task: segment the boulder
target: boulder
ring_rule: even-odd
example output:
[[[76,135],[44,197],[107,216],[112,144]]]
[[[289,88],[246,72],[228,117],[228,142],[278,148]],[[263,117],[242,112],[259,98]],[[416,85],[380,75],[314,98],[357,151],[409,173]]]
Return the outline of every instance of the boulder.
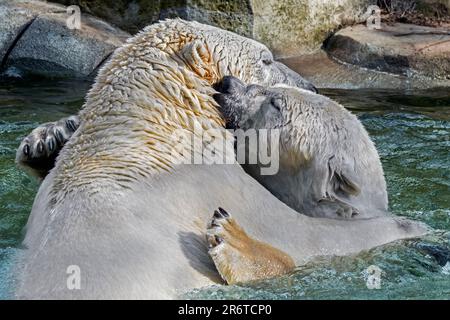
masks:
[[[2,72],[12,68],[26,74],[30,74],[55,77],[65,76],[76,77],[88,76],[96,70],[116,48],[120,46],[130,35],[96,18],[86,15],[81,15],[81,29],[69,29],[66,23],[69,15],[66,11],[66,7],[45,2],[25,0],[12,2],[0,0],[0,17],[5,16],[5,23],[0,23],[2,66]]]
[[[320,48],[325,39],[342,26],[364,21],[366,18],[367,7],[378,2],[374,0],[272,0],[252,0],[252,8],[254,16],[253,37],[269,46],[274,52],[277,57],[290,57],[313,52]]]
[[[310,54],[287,58],[282,60],[287,66],[296,71],[320,89],[324,88],[337,89],[378,89],[389,90],[393,89],[400,90],[405,90],[428,89],[435,87],[450,87],[450,80],[441,79],[434,79],[422,76],[409,76],[401,75],[364,68],[337,60],[333,58],[324,51],[321,51]]]
[[[98,17],[132,34],[136,33],[144,27],[159,20],[161,10],[168,8],[180,8],[184,7],[185,0],[113,0],[53,0],[53,1],[67,6],[72,5],[76,5],[80,7],[82,12]]]
[[[253,17],[251,5],[249,0],[185,0],[182,8],[175,8],[166,3],[161,9],[159,19],[169,18],[179,17],[187,20],[191,20],[219,27],[223,29],[232,31],[247,37],[252,37],[253,25]]]
[[[78,5],[83,12],[89,13],[104,19],[109,22],[131,33],[135,33],[144,27],[161,19],[178,17],[187,20],[192,20],[216,26],[246,36],[252,36],[252,11],[250,0],[164,0],[117,0],[113,1],[109,0],[53,0],[66,5]]]
[[[18,35],[20,35],[32,21],[35,16],[32,12],[23,9],[19,7],[12,7],[1,5],[3,3],[1,1],[0,4],[0,61],[4,61],[5,56],[13,45],[13,44],[17,39]]]
[[[382,25],[381,29],[370,29],[363,25],[359,25],[342,29],[329,39],[324,46],[328,54],[339,61],[370,69],[408,77],[426,77],[431,79],[450,80],[450,29],[429,27],[397,23],[392,25]]]

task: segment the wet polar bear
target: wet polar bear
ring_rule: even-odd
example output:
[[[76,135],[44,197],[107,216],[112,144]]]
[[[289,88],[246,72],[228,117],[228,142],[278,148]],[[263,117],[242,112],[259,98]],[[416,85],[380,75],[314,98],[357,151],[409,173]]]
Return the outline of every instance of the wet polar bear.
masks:
[[[221,110],[227,120],[227,127],[234,129],[239,128],[243,130],[258,129],[278,130],[280,134],[279,140],[280,168],[275,175],[261,175],[261,164],[244,165],[245,169],[283,202],[300,212],[311,216],[335,218],[366,218],[387,215],[388,201],[383,169],[376,149],[368,134],[358,119],[342,106],[326,97],[300,88],[281,85],[266,87],[258,85],[246,85],[237,78],[228,76],[215,86],[221,93],[215,95],[215,99],[221,106]],[[246,148],[244,141],[238,139],[239,148]]]
[[[233,75],[245,82],[269,85],[279,82],[304,87],[308,85],[302,78],[274,61],[266,47],[253,41],[213,27],[179,20],[168,20],[146,28],[114,53],[110,60],[100,71],[79,115],[80,125],[59,154],[54,167],[44,179],[36,196],[26,230],[23,264],[20,268],[18,296],[24,298],[173,298],[190,289],[222,282],[208,250],[221,274],[230,283],[277,275],[292,270],[293,264],[301,264],[319,255],[341,255],[354,253],[399,239],[417,236],[427,231],[424,227],[413,222],[386,217],[354,221],[314,218],[299,214],[281,202],[242,169],[239,164],[223,165],[180,165],[174,151],[173,132],[181,128],[195,132],[194,127],[200,123],[203,129],[213,128],[224,131],[224,121],[212,96],[215,92],[210,85],[226,75]],[[45,152],[38,139],[23,143],[19,160],[36,157],[35,150]],[[211,222],[211,214],[219,205],[234,215],[235,221],[224,210],[216,212]]]

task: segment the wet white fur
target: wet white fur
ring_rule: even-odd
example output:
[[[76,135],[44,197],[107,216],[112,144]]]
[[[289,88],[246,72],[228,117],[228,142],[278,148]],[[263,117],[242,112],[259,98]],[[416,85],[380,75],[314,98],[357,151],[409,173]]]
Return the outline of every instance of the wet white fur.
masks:
[[[259,166],[246,166],[247,171],[283,201],[298,211],[307,215],[338,218],[342,217],[351,218],[351,211],[345,212],[350,206],[357,213],[353,218],[367,218],[388,215],[388,201],[385,178],[378,153],[366,130],[356,116],[334,101],[324,96],[299,88],[281,84],[265,88],[264,93],[259,99],[247,98],[252,106],[243,109],[241,117],[246,120],[238,125],[244,130],[249,129],[246,125],[247,120],[251,128],[262,129],[271,129],[276,128],[280,130],[280,170],[274,175],[259,175]],[[280,99],[280,112],[263,112],[262,108],[265,100],[277,95],[284,98]],[[336,175],[345,180],[346,184],[336,179]],[[346,188],[344,191],[338,188]]]

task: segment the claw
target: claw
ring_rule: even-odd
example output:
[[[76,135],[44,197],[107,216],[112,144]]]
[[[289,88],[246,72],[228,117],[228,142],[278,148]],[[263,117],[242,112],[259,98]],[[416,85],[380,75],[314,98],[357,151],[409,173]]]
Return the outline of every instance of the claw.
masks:
[[[215,209],[213,216],[214,218],[218,219],[222,218],[222,215],[216,210]]]
[[[230,217],[230,214],[222,208],[220,207],[219,206],[219,210],[223,217],[227,218]]]
[[[43,153],[44,149],[44,144],[42,140],[38,142],[37,147],[37,152],[39,153]]]
[[[32,174],[37,176],[40,178],[44,178],[51,168],[54,166],[56,157],[65,144],[81,124],[76,116],[71,116],[71,117],[52,122],[44,123],[36,128],[26,137],[21,141],[21,146],[16,154],[16,160],[18,164],[29,169]]]
[[[66,127],[67,127],[73,132],[75,132],[77,130],[77,126],[74,120],[70,119],[66,120]]]
[[[54,138],[50,138],[50,140],[49,138],[47,142],[48,148],[48,150],[51,152],[55,149],[56,145]]]
[[[27,144],[25,144],[23,148],[23,151],[24,155],[29,156],[30,152],[30,146]]]
[[[65,141],[64,137],[61,131],[61,130],[56,128],[54,131],[55,136],[57,140],[60,144],[63,144]]]

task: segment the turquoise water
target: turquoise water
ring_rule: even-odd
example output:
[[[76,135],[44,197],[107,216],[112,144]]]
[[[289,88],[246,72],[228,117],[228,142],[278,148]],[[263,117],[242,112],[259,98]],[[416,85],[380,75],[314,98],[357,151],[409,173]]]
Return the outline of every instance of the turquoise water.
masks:
[[[15,151],[23,137],[39,124],[45,122],[52,121],[62,117],[76,113],[79,109],[83,102],[84,96],[90,85],[88,82],[43,81],[21,82],[11,81],[0,83],[0,299],[9,298],[11,293],[10,288],[14,286],[9,276],[13,267],[14,258],[22,238],[22,231],[27,221],[38,185],[35,179],[28,176],[14,165]]]
[[[255,298],[282,299],[385,299],[450,299],[450,293],[450,155],[450,92],[444,88],[419,92],[324,90],[323,93],[341,102],[359,116],[375,141],[381,155],[388,183],[391,210],[396,214],[423,221],[437,230],[423,239],[398,242],[350,257],[325,258],[300,268],[292,275],[242,286],[216,286],[187,293],[187,298],[232,298],[236,299]],[[76,81],[33,81],[25,83],[0,83],[0,299],[9,297],[14,283],[10,276],[16,254],[20,248],[22,234],[38,185],[34,180],[16,168],[14,164],[15,150],[24,136],[33,128],[42,122],[51,121],[75,113],[82,104],[89,83]],[[366,282],[369,275],[366,270],[372,264],[382,269],[380,290],[368,290]]]

